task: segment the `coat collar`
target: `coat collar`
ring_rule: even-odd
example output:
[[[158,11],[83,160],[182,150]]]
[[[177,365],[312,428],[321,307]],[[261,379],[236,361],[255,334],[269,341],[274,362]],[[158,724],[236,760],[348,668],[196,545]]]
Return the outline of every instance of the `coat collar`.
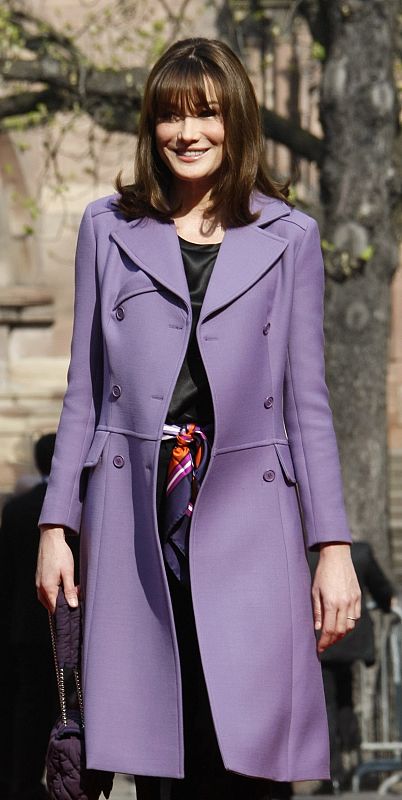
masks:
[[[278,261],[288,244],[288,240],[271,233],[264,228],[275,220],[288,215],[291,208],[284,202],[255,192],[250,203],[252,211],[260,210],[261,214],[257,221],[245,226],[227,229],[208,283],[200,314],[200,321],[238,297],[260,278],[266,271]],[[111,235],[114,240],[131,259],[154,279],[182,299],[190,310],[191,302],[177,234],[173,222],[163,223],[147,218],[128,222],[122,221],[117,229],[113,230]]]

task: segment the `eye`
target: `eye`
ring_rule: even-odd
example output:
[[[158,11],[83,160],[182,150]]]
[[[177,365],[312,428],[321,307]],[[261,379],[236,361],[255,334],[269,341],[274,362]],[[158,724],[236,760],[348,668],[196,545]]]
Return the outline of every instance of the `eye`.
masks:
[[[198,116],[202,118],[205,118],[218,116],[219,113],[217,109],[209,107],[203,109],[198,112]]]
[[[179,121],[181,117],[178,111],[171,110],[167,110],[162,112],[158,115],[158,119],[159,121],[168,122],[175,122]]]

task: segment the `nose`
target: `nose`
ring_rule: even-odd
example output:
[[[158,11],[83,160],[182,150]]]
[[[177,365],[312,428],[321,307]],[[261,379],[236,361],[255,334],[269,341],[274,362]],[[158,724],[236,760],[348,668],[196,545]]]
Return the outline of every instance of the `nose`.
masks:
[[[178,139],[179,143],[182,141],[187,142],[196,140],[199,138],[199,134],[198,125],[199,121],[197,117],[189,116],[185,116],[181,121],[179,130],[178,135]]]

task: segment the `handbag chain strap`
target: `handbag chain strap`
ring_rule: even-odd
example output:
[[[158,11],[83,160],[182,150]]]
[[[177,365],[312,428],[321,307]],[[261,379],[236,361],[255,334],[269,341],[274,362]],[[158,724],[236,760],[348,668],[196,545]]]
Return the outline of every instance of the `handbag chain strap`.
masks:
[[[75,667],[73,671],[74,675],[77,693],[79,707],[81,720],[81,724],[83,728],[85,727],[84,714],[83,700],[83,696],[80,678],[80,675],[78,667]]]
[[[59,698],[62,722],[67,727],[67,716],[63,669],[59,667],[57,656],[55,625],[53,616],[49,611],[48,614],[52,647],[57,683]]]
[[[64,672],[63,668],[59,666],[57,657],[56,640],[56,635],[54,617],[49,611],[48,613],[49,623],[53,655],[56,675],[61,715],[62,722],[64,726],[67,726],[67,709],[65,693]],[[77,694],[82,729],[84,726],[84,719],[83,696],[79,671],[78,667],[74,667],[73,671]]]

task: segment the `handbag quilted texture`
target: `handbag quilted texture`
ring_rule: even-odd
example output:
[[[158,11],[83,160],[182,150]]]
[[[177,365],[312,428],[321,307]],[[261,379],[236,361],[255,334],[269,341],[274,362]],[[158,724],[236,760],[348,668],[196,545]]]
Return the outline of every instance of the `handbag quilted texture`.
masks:
[[[113,773],[96,770],[87,770],[85,762],[84,718],[79,674],[81,639],[81,604],[76,608],[69,608],[61,588],[57,599],[55,615],[49,617],[52,636],[52,641],[61,708],[61,714],[52,728],[46,758],[46,782],[52,800],[97,800],[103,794],[108,799],[113,786]]]

